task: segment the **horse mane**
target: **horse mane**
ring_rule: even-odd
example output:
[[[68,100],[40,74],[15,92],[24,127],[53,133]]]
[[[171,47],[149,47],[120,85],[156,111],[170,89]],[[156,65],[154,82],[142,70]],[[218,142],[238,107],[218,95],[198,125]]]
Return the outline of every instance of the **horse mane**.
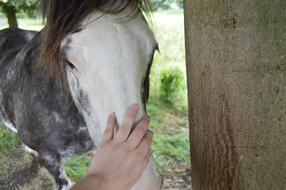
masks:
[[[77,31],[82,20],[92,12],[97,9],[109,14],[116,14],[121,12],[128,6],[132,6],[132,10],[134,10],[134,14],[138,14],[140,12],[150,12],[151,8],[149,0],[40,0],[41,6],[46,23],[45,27],[42,32],[42,40],[40,62],[45,71],[49,71],[54,77],[58,78],[58,77],[62,78],[61,67],[59,63],[61,59],[60,54],[61,43],[64,38],[68,35],[72,33]]]

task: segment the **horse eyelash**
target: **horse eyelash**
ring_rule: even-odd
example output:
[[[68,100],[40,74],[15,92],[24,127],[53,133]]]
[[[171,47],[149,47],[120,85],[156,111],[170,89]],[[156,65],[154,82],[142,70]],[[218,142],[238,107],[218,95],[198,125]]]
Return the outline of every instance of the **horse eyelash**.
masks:
[[[73,69],[77,69],[75,67],[70,61],[66,60],[67,65],[71,68],[69,69],[75,70]]]

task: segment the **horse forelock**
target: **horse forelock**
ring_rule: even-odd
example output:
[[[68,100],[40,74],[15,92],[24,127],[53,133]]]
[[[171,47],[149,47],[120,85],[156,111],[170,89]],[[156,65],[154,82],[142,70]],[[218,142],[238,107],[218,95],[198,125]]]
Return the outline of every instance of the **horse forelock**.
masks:
[[[54,0],[47,1],[45,0],[41,0],[41,2],[43,13],[46,19],[46,25],[42,32],[41,55],[41,64],[44,69],[52,74],[56,79],[63,80],[63,74],[61,62],[62,62],[65,54],[61,46],[62,45],[62,41],[72,34],[78,32],[82,29],[81,22],[86,18],[93,12],[97,10],[101,11],[105,14],[119,14],[128,7],[132,10],[134,14],[129,15],[130,18],[142,11],[147,12],[151,11],[149,0],[84,0],[86,1],[78,0],[60,0],[62,1]]]

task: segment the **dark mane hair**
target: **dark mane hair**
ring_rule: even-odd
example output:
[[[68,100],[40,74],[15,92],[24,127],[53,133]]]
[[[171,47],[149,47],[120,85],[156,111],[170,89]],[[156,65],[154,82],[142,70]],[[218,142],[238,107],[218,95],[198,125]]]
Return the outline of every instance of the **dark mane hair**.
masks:
[[[134,14],[141,12],[139,11],[148,12],[151,10],[149,0],[41,0],[41,5],[43,12],[43,14],[46,20],[46,25],[42,32],[42,42],[40,62],[44,69],[50,72],[53,76],[57,77],[61,77],[61,71],[59,62],[60,60],[60,46],[63,39],[68,35],[72,33],[77,30],[82,20],[93,11],[97,9],[109,14],[114,14],[119,13],[124,10],[128,6],[134,6]]]

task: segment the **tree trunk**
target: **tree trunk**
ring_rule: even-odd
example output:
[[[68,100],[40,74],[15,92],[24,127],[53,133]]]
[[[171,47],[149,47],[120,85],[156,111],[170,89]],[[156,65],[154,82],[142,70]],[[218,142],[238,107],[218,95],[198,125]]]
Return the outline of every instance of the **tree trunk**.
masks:
[[[189,92],[192,168],[193,190],[286,190],[286,25],[286,0],[253,0],[249,1],[239,0],[234,1],[226,0],[185,0],[186,35],[187,57],[187,65]]]
[[[18,28],[18,24],[16,15],[16,11],[15,7],[7,5],[4,5],[3,7],[3,11],[5,12],[8,22],[10,28]]]

